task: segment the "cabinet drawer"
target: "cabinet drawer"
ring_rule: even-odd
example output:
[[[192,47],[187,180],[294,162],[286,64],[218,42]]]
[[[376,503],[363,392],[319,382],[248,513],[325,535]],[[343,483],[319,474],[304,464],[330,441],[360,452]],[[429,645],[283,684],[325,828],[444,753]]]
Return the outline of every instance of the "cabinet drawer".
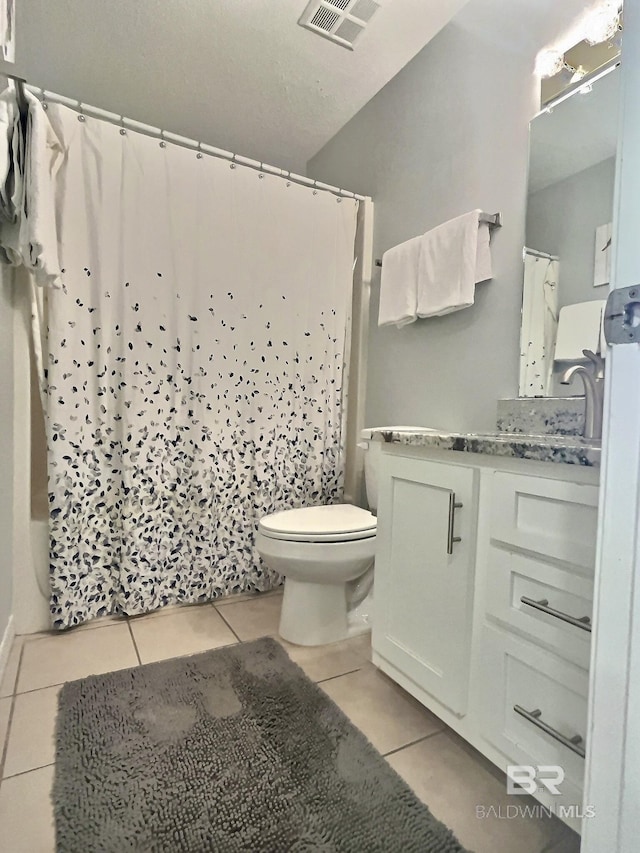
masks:
[[[543,645],[551,651],[585,669],[589,667],[591,634],[584,623],[576,625],[562,619],[560,613],[579,621],[585,617],[591,618],[593,594],[593,581],[574,572],[526,555],[491,545],[488,550],[488,567],[486,587],[486,614]],[[522,601],[523,598],[535,602],[547,602],[548,613]]]
[[[560,789],[559,804],[581,805],[585,759],[513,709],[517,706],[528,712],[541,712],[536,719],[568,739],[586,736],[587,714],[588,674],[583,670],[525,641],[485,625],[482,636],[483,683],[482,710],[484,737],[505,755],[509,764],[559,765],[566,775]]]
[[[571,563],[583,568],[586,575],[592,574],[595,561],[598,495],[598,487],[594,486],[503,472],[493,474],[491,520],[491,539],[537,554]]]

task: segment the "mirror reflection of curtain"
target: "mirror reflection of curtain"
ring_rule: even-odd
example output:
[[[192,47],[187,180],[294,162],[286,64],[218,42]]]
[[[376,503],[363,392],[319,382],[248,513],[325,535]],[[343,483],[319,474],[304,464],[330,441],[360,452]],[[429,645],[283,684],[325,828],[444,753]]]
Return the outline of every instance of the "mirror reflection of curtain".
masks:
[[[525,248],[524,263],[525,264],[522,318],[519,397],[546,396],[550,395],[551,380],[558,320],[558,294],[559,260],[555,257],[531,250]]]

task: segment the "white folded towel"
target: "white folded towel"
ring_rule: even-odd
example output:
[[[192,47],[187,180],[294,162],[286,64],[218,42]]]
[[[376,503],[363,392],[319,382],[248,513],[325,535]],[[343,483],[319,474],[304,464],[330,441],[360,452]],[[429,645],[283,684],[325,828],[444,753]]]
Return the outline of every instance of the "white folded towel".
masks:
[[[27,90],[25,94],[28,107],[26,122],[26,137],[20,126],[18,109],[16,104],[13,139],[13,143],[10,147],[11,164],[8,173],[12,179],[13,193],[11,199],[7,199],[7,193],[2,194],[2,205],[15,208],[15,218],[6,217],[0,228],[0,245],[8,262],[15,266],[23,265],[32,272],[36,285],[57,288],[61,287],[55,203],[55,177],[62,160],[63,149],[39,100]],[[10,90],[10,96],[15,100],[15,93]]]
[[[488,224],[478,221],[481,211],[478,209],[451,220],[426,233],[421,239],[418,280],[417,316],[422,318],[442,315],[473,305],[475,296],[475,284],[492,277]]]
[[[46,113],[37,97],[25,91],[29,107],[28,120],[28,140],[26,164],[25,214],[21,231],[21,252],[25,266],[33,271],[36,282],[39,286],[60,287],[60,266],[58,254],[55,195],[55,177],[62,161],[63,148],[50,123]]]
[[[15,221],[16,214],[13,204],[14,175],[13,170],[13,146],[16,116],[16,106],[13,91],[5,90],[0,96],[0,214],[5,221]]]
[[[600,352],[602,320],[606,300],[593,300],[586,302],[566,305],[560,309],[555,346],[554,359],[562,361],[584,361],[583,349],[589,349],[595,353]]]
[[[417,313],[417,288],[419,257],[422,237],[416,237],[385,252],[383,258],[380,291],[380,300],[378,326],[397,324],[399,328],[416,320]]]

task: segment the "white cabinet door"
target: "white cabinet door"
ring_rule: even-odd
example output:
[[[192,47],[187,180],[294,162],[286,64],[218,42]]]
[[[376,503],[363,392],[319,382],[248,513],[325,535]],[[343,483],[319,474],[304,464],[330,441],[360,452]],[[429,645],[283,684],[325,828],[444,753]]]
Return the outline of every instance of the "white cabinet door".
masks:
[[[477,497],[475,487],[476,473],[473,468],[382,454],[380,472],[373,640],[374,651],[457,715],[464,715],[467,706],[473,599]]]

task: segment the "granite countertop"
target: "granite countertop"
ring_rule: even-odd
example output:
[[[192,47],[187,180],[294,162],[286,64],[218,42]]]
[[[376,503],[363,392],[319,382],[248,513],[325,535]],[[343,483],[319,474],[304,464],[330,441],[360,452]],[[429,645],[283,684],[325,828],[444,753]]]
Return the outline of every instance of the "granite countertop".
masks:
[[[496,456],[518,458],[547,462],[571,464],[595,467],[600,466],[601,450],[601,441],[572,435],[528,435],[521,433],[509,433],[503,432],[458,434],[433,430],[425,431],[407,431],[398,432],[375,432],[374,437],[380,437],[385,441],[406,445]]]

